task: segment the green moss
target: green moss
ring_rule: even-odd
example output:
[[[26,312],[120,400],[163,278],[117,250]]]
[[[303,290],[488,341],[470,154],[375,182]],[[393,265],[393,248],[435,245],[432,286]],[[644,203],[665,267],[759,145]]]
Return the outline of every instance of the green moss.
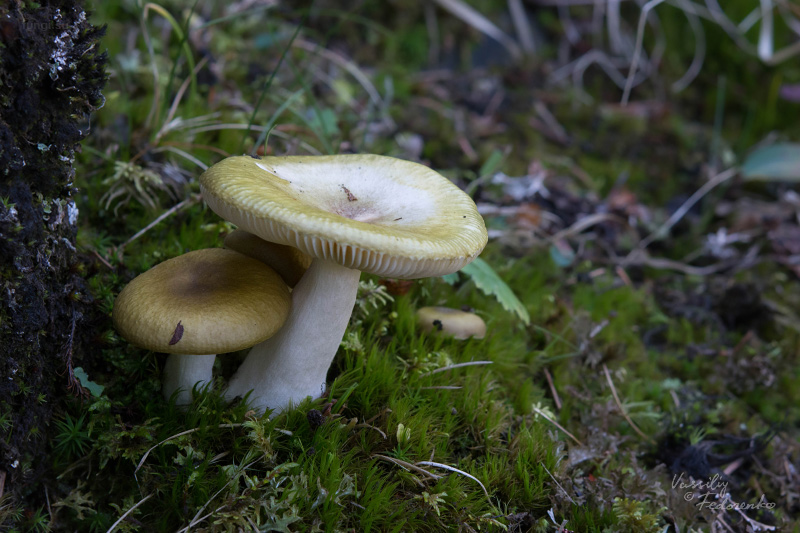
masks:
[[[255,145],[260,133],[229,127],[199,131],[180,123],[156,139],[177,84],[188,77],[185,52],[177,39],[154,42],[160,94],[156,101],[149,60],[120,56],[104,111],[92,124],[103,132],[81,156],[78,246],[91,299],[93,349],[73,356],[105,388],[101,397],[58,406],[59,437],[53,441],[54,501],[63,529],[104,530],[135,505],[122,529],[173,531],[197,521],[192,529],[415,531],[524,529],[551,531],[564,521],[572,531],[653,531],[665,528],[662,509],[670,493],[657,451],[666,442],[692,441],[685,427],[700,427],[699,436],[752,435],[781,422],[790,429],[800,417],[797,337],[789,313],[752,329],[760,342],[747,343],[747,328],[723,328],[709,279],[625,266],[631,286],[614,269],[627,251],[669,215],[662,208],[697,190],[714,133],[696,121],[714,109],[716,80],[702,79],[676,100],[664,120],[630,116],[612,106],[575,104],[573,90],[541,91],[538,74],[512,69],[482,73],[487,80],[500,73],[505,97],[496,115],[481,117],[488,102],[473,99],[469,75],[455,84],[418,71],[428,60],[428,29],[416,4],[387,20],[387,7],[374,4],[357,13],[312,12],[300,37],[341,53],[377,87],[386,107],[377,106],[352,72],[304,49],[291,51],[255,115],[255,125],[278,124],[265,146],[271,153],[356,150],[397,153],[396,132],[411,132],[423,139],[422,156],[458,184],[473,183],[490,153],[508,154],[500,170],[521,176],[540,165],[569,196],[525,199],[560,216],[558,209],[606,209],[602,199],[622,182],[654,217],[634,228],[614,226],[619,242],[594,226],[569,242],[582,254],[572,265],[559,267],[548,254],[549,241],[536,248],[492,243],[482,255],[520,299],[532,320],[527,327],[463,275],[453,286],[436,279],[421,280],[395,299],[361,297],[343,343],[329,373],[327,395],[270,419],[255,418],[245,402],[228,404],[218,394],[242,354],[220,356],[213,388],[198,392],[186,412],[163,400],[159,388],[164,356],[135,349],[116,336],[109,320],[114,297],[130,279],[160,262],[195,249],[219,246],[230,228],[198,201],[178,210],[129,243],[129,239],[177,203],[195,195],[201,167],[170,150],[181,149],[206,164]],[[208,125],[245,124],[296,23],[292,10],[218,20],[214,10],[201,13],[213,68],[198,73],[200,99],[177,101],[175,117]],[[722,138],[746,146],[769,127],[785,124],[790,113],[776,112],[776,72],[754,103],[735,102],[733,96],[755,84],[757,67],[716,41],[729,78]],[[416,326],[414,310],[422,305],[470,306],[488,322],[486,339],[462,341],[424,335]],[[185,181],[175,195],[156,189],[157,205],[121,197],[107,204],[103,197],[122,180],[117,162],[133,162],[140,177],[173,164]],[[711,195],[698,214],[648,251],[678,260],[702,246],[703,235],[719,226]],[[763,295],[793,310],[800,302],[791,275],[767,260],[752,271],[720,278],[741,283],[769,280]],[[449,60],[458,65],[481,37],[455,18],[436,11],[442,34],[454,35]],[[531,94],[544,101],[571,137],[567,146],[552,142],[532,123]],[[139,26],[139,15],[114,2],[96,6],[116,35]],[[694,47],[683,41],[667,52],[665,69],[678,71]],[[478,182],[476,199],[514,207],[502,193]],[[686,24],[676,8],[658,12],[667,33]],[[610,90],[601,78],[587,75],[586,86],[598,99]],[[496,122],[507,129],[486,135],[477,133],[477,121]],[[506,232],[514,220],[490,220],[491,228]],[[697,526],[704,518],[692,513],[676,523]],[[552,19],[548,31],[562,31],[549,10],[535,16]],[[469,362],[487,363],[432,373],[436,369]],[[477,9],[507,9],[503,2],[489,2]],[[745,464],[742,475],[767,483]],[[465,153],[464,140],[477,151],[476,161]],[[5,424],[0,406],[0,431],[18,430]],[[162,117],[146,122],[152,105]],[[754,378],[771,369],[775,381]],[[154,33],[158,17],[153,13],[147,27]],[[542,228],[526,229],[546,242]],[[121,52],[119,41],[111,40],[111,54]],[[729,355],[745,339],[736,360]]]

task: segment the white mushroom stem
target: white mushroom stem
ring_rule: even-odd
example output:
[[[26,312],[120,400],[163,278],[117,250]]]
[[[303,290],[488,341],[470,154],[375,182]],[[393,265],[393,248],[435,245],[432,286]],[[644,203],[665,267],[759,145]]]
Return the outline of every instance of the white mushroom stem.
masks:
[[[212,370],[216,355],[192,355],[170,354],[165,364],[162,377],[162,393],[168,401],[175,391],[179,390],[176,400],[176,405],[181,406],[191,405],[192,399],[192,391],[195,386],[201,387],[212,381]]]
[[[295,404],[309,396],[316,398],[324,392],[327,372],[341,342],[354,306],[361,272],[321,259],[314,259],[309,268],[292,292],[292,307],[288,318],[279,332],[271,338],[253,347],[240,367],[231,379],[225,395],[229,400],[253,390],[249,400],[253,408],[262,412],[268,407],[280,412],[291,403]]]

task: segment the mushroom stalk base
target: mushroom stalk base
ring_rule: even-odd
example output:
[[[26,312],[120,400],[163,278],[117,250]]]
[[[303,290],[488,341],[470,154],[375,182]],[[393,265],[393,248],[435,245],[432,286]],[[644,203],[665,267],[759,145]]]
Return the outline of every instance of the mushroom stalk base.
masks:
[[[176,405],[187,406],[192,403],[192,389],[196,386],[201,388],[212,380],[212,370],[216,355],[192,355],[170,354],[167,359],[163,372],[162,381],[162,392],[166,400],[169,400],[175,391],[179,390],[176,400]]]
[[[327,371],[337,351],[349,321],[356,300],[360,271],[346,268],[334,263],[315,258],[311,265],[292,292],[292,307],[288,318],[279,332],[271,338],[253,347],[240,367],[231,379],[225,395],[229,400],[253,390],[249,400],[254,409],[262,412],[268,407],[280,412],[292,403],[296,404],[309,396],[316,398],[324,392]]]

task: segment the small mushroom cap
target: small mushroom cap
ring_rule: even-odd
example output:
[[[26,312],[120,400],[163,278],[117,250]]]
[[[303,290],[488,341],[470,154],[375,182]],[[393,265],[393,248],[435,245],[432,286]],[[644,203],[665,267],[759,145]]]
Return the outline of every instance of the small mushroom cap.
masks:
[[[225,236],[224,243],[225,247],[263,262],[272,268],[281,276],[288,286],[293,287],[297,284],[311,263],[312,258],[296,248],[289,246],[267,241],[247,231],[237,229]]]
[[[446,307],[422,307],[417,312],[418,325],[426,332],[435,332],[452,336],[456,339],[462,340],[471,337],[482,339],[486,333],[486,325],[482,318],[473,313],[463,311]]]
[[[115,301],[112,315],[114,324],[120,335],[134,345],[157,352],[198,355],[216,354],[244,349],[268,339],[282,326],[290,311],[290,297],[288,288],[278,274],[267,265],[234,251],[216,248],[195,251],[164,261],[132,280],[120,293]]]
[[[245,156],[228,157],[210,168],[200,176],[201,191],[209,207],[222,217],[243,229],[269,241],[292,246],[313,257],[338,263],[343,266],[383,276],[409,279],[441,275],[458,270],[473,260],[481,252],[488,238],[484,223],[472,199],[446,178],[423,165],[394,158],[374,155],[337,155],[333,156],[293,156],[256,159]]]

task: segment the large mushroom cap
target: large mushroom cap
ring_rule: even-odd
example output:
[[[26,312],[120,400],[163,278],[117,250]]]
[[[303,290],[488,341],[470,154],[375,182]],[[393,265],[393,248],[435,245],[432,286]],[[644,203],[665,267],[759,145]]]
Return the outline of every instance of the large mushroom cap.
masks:
[[[275,271],[261,262],[230,250],[220,249],[206,249],[191,252],[162,262],[134,279],[120,293],[114,303],[113,320],[117,331],[132,344],[157,352],[200,355],[230,352],[250,347],[271,337],[283,324],[289,314],[290,300],[288,288]]]
[[[310,256],[338,263],[345,267],[390,277],[413,278],[441,275],[455,271],[472,261],[487,243],[487,234],[483,220],[471,198],[443,176],[423,165],[389,157],[373,155],[337,155],[333,156],[293,156],[256,159],[245,156],[230,157],[209,168],[199,179],[205,201],[217,214],[266,240],[296,247]]]

